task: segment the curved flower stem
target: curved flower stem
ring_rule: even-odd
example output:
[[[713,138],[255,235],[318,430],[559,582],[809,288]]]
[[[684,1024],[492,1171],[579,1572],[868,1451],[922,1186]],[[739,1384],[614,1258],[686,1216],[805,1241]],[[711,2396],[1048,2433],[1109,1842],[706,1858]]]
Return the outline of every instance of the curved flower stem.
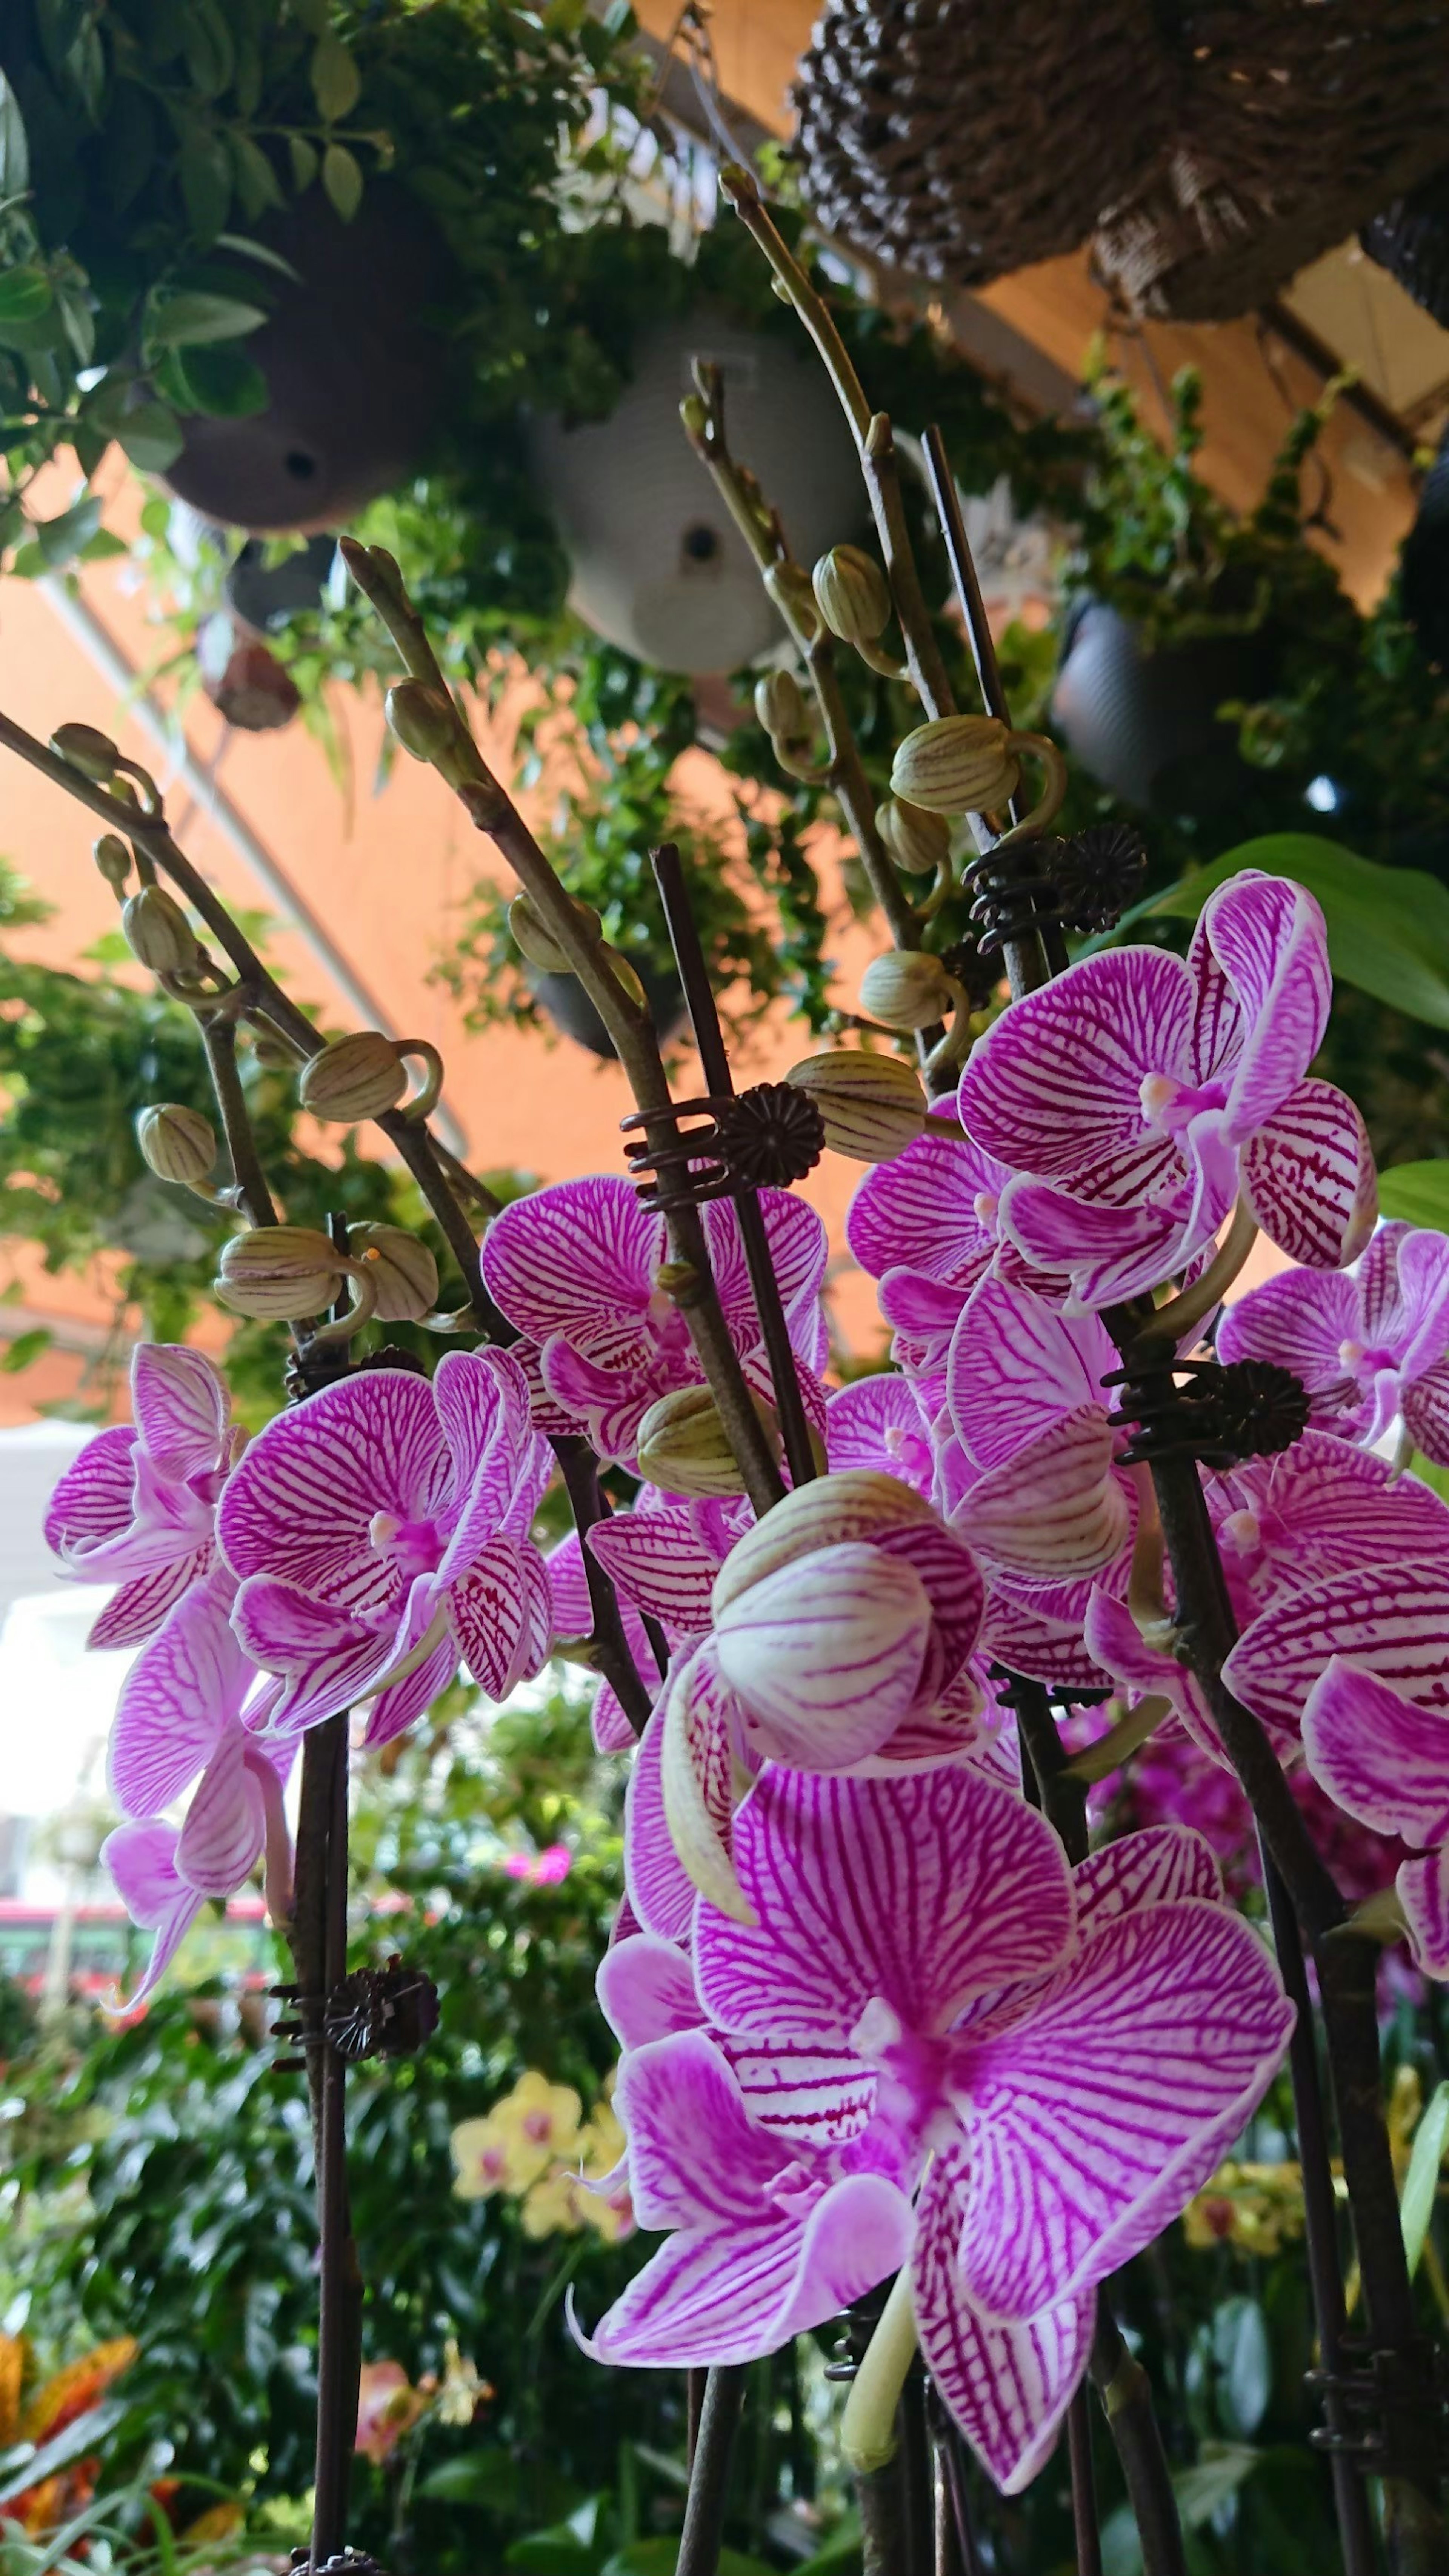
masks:
[[[722,2545],[724,2512],[732,2451],[747,2384],[747,2365],[728,2365],[709,2368],[694,2445],[689,2486],[675,2576],[716,2576]]]
[[[579,1538],[592,1618],[591,1661],[614,1690],[637,1736],[642,1734],[652,1711],[652,1696],[635,1663],[626,1636],[613,1583],[586,1543],[588,1531],[609,1517],[609,1508],[600,1491],[597,1460],[582,1437],[558,1436],[550,1441],[565,1486]]]
[[[1228,1231],[1204,1274],[1189,1288],[1168,1300],[1141,1326],[1136,1345],[1138,1352],[1164,1344],[1180,1346],[1189,1330],[1209,1316],[1241,1272],[1258,1238],[1259,1228],[1244,1199],[1236,1202]]]
[[[245,1100],[237,1063],[235,1017],[230,1013],[199,1009],[195,1013],[230,1160],[237,1204],[253,1227],[271,1226],[277,1222],[275,1207],[268,1189]]]
[[[446,746],[431,760],[479,829],[488,833],[518,878],[602,1018],[629,1080],[650,1144],[662,1149],[673,1133],[673,1103],[652,1020],[618,977],[606,943],[580,914],[523,818],[489,769],[448,692],[429,640],[390,555],[344,539],[341,546],[350,569],[392,636],[408,670],[433,696]],[[671,1293],[684,1318],[755,1509],[763,1513],[785,1490],[731,1340],[711,1272],[704,1230],[696,1208],[670,1211]]]

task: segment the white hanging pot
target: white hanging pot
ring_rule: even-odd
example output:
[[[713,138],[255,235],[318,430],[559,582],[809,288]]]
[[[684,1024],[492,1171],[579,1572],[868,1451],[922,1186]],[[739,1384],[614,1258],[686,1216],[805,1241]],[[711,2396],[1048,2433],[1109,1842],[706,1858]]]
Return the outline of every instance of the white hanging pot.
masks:
[[[537,421],[531,436],[531,461],[573,566],[569,601],[581,619],[606,640],[664,669],[699,675],[735,670],[779,642],[782,627],[748,549],[680,425],[679,404],[693,389],[693,359],[713,359],[723,368],[726,432],[733,455],[757,474],[766,499],[779,510],[793,555],[808,568],[827,547],[858,534],[866,506],[852,439],[833,391],[813,354],[732,323],[713,308],[702,308],[641,338],[631,379],[609,419],[568,429],[556,418]]]

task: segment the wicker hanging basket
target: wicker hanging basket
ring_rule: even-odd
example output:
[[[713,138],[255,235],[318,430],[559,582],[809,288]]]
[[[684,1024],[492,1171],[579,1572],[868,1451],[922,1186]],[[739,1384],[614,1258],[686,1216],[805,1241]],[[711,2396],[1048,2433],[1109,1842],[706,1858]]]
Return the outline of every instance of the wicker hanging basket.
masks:
[[[875,257],[939,281],[974,283],[1075,247],[1089,233],[1103,204],[1119,199],[1146,175],[1171,133],[1173,101],[1169,62],[1156,33],[1151,0],[1097,0],[1086,8],[1061,0],[1020,0],[1008,15],[988,0],[827,0],[794,90],[805,194],[823,228]]]
[[[1440,325],[1449,328],[1449,169],[1441,169],[1417,188],[1387,206],[1362,228],[1361,240],[1365,252],[1393,275],[1396,280]]]
[[[1449,96],[1449,0],[1166,0],[1158,14],[1126,1],[1061,0],[1004,15],[982,0],[830,0],[796,90],[805,191],[823,225],[864,248],[935,278],[975,284],[1094,236],[1098,269],[1136,311],[1181,319],[1226,319],[1270,298],[1292,275],[1442,163]]]

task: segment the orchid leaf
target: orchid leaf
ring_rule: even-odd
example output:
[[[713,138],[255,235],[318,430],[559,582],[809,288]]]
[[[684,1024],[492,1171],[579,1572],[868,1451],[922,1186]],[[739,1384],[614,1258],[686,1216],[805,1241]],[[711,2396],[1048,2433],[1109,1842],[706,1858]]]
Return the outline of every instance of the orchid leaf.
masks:
[[[1385,1217],[1403,1219],[1421,1227],[1449,1233],[1449,1160],[1435,1159],[1393,1166],[1379,1174],[1380,1210]]]
[[[39,2449],[30,2450],[0,2481],[0,2509],[18,2494],[38,2485],[79,2459],[95,2452],[126,2411],[126,2403],[120,2399],[89,2408]]]
[[[1401,2195],[1401,2221],[1409,2272],[1412,2277],[1422,2256],[1438,2188],[1440,2171],[1449,2140],[1449,2080],[1436,2086],[1419,2122]]]
[[[1303,884],[1321,904],[1327,925],[1330,961],[1335,975],[1389,1005],[1436,1026],[1449,1026],[1449,889],[1423,871],[1379,865],[1314,834],[1273,834],[1245,843],[1183,879],[1135,910],[1137,918],[1167,915],[1195,919],[1214,888],[1243,869],[1255,869]]]

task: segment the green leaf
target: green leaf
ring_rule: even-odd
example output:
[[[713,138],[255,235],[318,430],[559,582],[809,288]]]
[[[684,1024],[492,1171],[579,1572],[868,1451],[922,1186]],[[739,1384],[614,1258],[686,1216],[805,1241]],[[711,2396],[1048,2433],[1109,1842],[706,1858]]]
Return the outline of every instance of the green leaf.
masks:
[[[333,143],[328,145],[322,160],[322,183],[329,200],[340,217],[349,222],[357,212],[363,193],[363,173],[355,157],[344,145]]]
[[[189,0],[183,43],[187,72],[198,95],[207,100],[218,98],[231,82],[235,65],[235,50],[232,35],[224,14],[214,0]]]
[[[500,2447],[490,2447],[464,2453],[441,2463],[417,2483],[419,2495],[448,2502],[483,2505],[505,2516],[519,2509],[525,2473],[520,2463]]]
[[[1258,2301],[1242,2295],[1223,2302],[1214,2313],[1212,2330],[1213,2356],[1218,2371],[1218,2408],[1227,2431],[1242,2441],[1254,2435],[1266,2412],[1272,2390],[1272,2362],[1264,2316]]]
[[[1436,1026],[1449,1027],[1449,890],[1425,872],[1380,866],[1312,834],[1276,834],[1245,843],[1138,908],[1139,914],[1196,917],[1214,887],[1244,868],[1256,868],[1307,886],[1324,908],[1333,973],[1393,1007]]]
[[[233,165],[223,136],[192,125],[182,138],[178,164],[182,195],[191,229],[200,240],[210,243],[226,222],[233,195]]]
[[[317,151],[308,139],[298,134],[288,136],[288,146],[294,192],[301,194],[311,185],[317,174],[319,164]]]
[[[250,259],[272,270],[292,282],[300,282],[300,275],[294,264],[269,245],[225,230],[217,236],[216,247]],[[277,203],[284,202],[279,193]]]
[[[37,524],[35,533],[47,570],[56,571],[70,563],[95,534],[100,524],[102,505],[98,496],[88,496],[52,520]]]
[[[1379,1174],[1379,1194],[1381,1213],[1387,1217],[1401,1219],[1422,1227],[1449,1232],[1449,1160],[1436,1159],[1391,1166]]]
[[[14,91],[4,73],[0,69],[0,200],[23,195],[30,185],[29,153],[26,132]]]
[[[0,2482],[0,2508],[31,2485],[38,2484],[76,2460],[98,2449],[105,2435],[117,2424],[126,2410],[123,2401],[111,2400],[81,2414],[51,2441],[34,2450]]]
[[[1411,2155],[1401,2194],[1401,2222],[1409,2270],[1412,2278],[1421,2258],[1433,2212],[1442,2162],[1449,2143],[1449,2080],[1438,2084],[1424,2111],[1414,2135]]]
[[[282,206],[286,200],[267,154],[252,138],[234,130],[229,137],[232,159],[235,166],[237,192],[244,213],[249,220],[255,221],[268,210]]]
[[[83,545],[80,551],[79,560],[90,563],[126,557],[130,550],[124,540],[114,532],[103,527]]]
[[[140,471],[165,472],[180,453],[185,440],[175,414],[165,403],[153,400],[145,402],[123,415],[117,425],[116,436],[129,461]]]
[[[38,1327],[21,1334],[8,1344],[0,1358],[0,1370],[7,1374],[19,1374],[53,1345],[54,1336],[50,1328]]]
[[[52,301],[51,284],[43,269],[25,264],[0,275],[0,323],[32,321],[48,309]]]
[[[146,332],[151,343],[164,349],[188,348],[236,339],[258,328],[269,317],[262,308],[231,297],[193,290],[180,290],[163,301],[152,301]]]
[[[254,416],[266,410],[270,398],[267,380],[260,366],[235,344],[191,347],[169,353],[170,382],[184,406],[214,417],[237,418]]]
[[[361,76],[351,49],[333,32],[329,30],[320,36],[311,58],[311,84],[320,115],[329,124],[347,117],[355,106],[361,93]]]

